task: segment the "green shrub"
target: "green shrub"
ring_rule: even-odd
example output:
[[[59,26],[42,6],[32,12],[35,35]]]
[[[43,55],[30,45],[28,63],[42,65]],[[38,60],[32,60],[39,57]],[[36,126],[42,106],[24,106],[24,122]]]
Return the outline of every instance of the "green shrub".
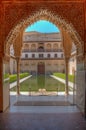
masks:
[[[15,82],[17,79],[17,74],[14,74],[9,76],[10,78],[10,83]],[[24,78],[25,77],[29,76],[29,73],[21,73],[20,75],[20,79]]]
[[[9,74],[7,73],[5,74],[4,75],[4,79],[9,78]]]
[[[53,73],[54,76],[61,78],[65,80],[66,79],[66,75],[62,73]],[[74,82],[74,75],[68,75],[68,78],[70,82]]]

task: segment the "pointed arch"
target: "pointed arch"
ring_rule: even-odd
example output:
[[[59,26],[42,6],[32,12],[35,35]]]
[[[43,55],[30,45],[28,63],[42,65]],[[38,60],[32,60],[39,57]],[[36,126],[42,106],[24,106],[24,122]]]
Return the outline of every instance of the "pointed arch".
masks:
[[[28,17],[25,19],[24,19],[13,28],[10,32],[5,42],[7,43],[5,43],[6,45],[6,52],[7,54],[9,50],[9,46],[14,43],[16,38],[18,35],[20,31],[24,31],[27,26],[29,26],[35,22],[39,20],[46,20],[51,22],[56,25],[59,29],[61,32],[61,28],[65,30],[66,32],[67,30],[67,32],[73,40],[76,46],[78,53],[78,54],[83,53],[83,40],[82,42],[81,38],[73,26],[72,23],[67,23],[67,21],[60,16],[56,15],[52,12],[47,10],[48,9],[42,9],[36,12],[32,15]]]

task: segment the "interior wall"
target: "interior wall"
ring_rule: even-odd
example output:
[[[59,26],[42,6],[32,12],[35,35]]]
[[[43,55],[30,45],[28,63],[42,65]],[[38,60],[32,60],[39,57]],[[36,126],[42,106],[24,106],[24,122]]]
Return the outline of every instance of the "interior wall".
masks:
[[[3,111],[7,109],[10,103],[10,99],[9,86],[10,88],[9,81],[9,62],[5,62],[4,60],[3,65]]]
[[[3,74],[2,73],[4,72],[0,71],[0,112],[2,112],[3,108],[3,90],[2,85],[3,87],[3,80],[2,82],[3,78],[2,76]],[[3,64],[1,56],[0,59],[0,70],[3,70]]]
[[[86,71],[84,70],[82,71],[77,71],[75,76],[76,76],[75,82],[76,86],[76,104],[81,112],[85,115],[85,99],[86,101],[85,97],[86,83]]]

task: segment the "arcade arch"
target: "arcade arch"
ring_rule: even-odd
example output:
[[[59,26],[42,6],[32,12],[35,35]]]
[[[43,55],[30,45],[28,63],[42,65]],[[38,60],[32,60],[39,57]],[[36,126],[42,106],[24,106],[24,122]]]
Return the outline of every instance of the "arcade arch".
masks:
[[[19,95],[19,70],[20,58],[22,46],[23,45],[22,43],[22,39],[23,33],[26,27],[29,26],[35,22],[39,20],[46,20],[51,22],[56,25],[59,29],[61,33],[62,37],[63,46],[65,57],[66,73],[66,94],[68,94],[68,62],[71,55],[72,41],[75,44],[77,52],[77,56],[79,55],[83,55],[83,40],[82,42],[81,38],[77,32],[74,28],[72,24],[73,23],[69,23],[62,18],[61,17],[61,16],[56,15],[52,12],[47,10],[48,9],[44,10],[42,9],[36,12],[32,15],[21,21],[11,30],[5,42],[5,51],[7,55],[10,55],[10,45],[13,44],[14,50],[14,54],[16,58],[17,64],[17,92]]]
[[[6,39],[5,43],[6,45],[5,49],[6,49],[5,51],[8,55],[9,53],[9,49],[10,45],[15,43],[15,40],[23,35],[23,32],[27,26],[29,26],[35,22],[39,20],[46,20],[51,22],[56,25],[59,29],[61,32],[63,36],[64,34],[62,33],[66,32],[66,35],[69,35],[71,39],[72,39],[75,44],[77,49],[77,53],[80,54],[84,53],[83,52],[83,42],[80,37],[79,35],[74,28],[72,24],[73,23],[67,23],[67,21],[66,21],[62,18],[61,17],[61,16],[56,15],[50,11],[41,9],[42,10],[40,10],[36,12],[31,16],[27,17],[29,18],[24,19],[13,28],[10,32],[7,38]]]

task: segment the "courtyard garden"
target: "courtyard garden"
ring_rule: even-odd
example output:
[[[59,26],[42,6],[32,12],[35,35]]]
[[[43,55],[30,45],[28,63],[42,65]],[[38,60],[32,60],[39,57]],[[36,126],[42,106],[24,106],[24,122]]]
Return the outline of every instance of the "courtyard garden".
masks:
[[[8,82],[12,83],[16,81],[17,79],[17,74],[12,74],[14,75],[9,75],[9,76],[10,81]],[[29,76],[29,73],[20,73],[20,79],[25,78],[25,77]]]
[[[26,80],[20,84],[20,91],[30,91],[28,90],[33,91],[38,91],[40,89],[45,89],[47,91],[57,91],[61,92],[65,91],[65,84],[64,84],[53,78],[49,76],[45,76],[41,75],[42,76],[33,76],[30,78]],[[10,90],[12,91],[16,91],[16,87],[14,87]]]
[[[53,73],[54,76],[61,78],[65,80],[66,79],[66,75],[63,73]],[[74,75],[68,75],[68,78],[70,82],[74,82]]]

